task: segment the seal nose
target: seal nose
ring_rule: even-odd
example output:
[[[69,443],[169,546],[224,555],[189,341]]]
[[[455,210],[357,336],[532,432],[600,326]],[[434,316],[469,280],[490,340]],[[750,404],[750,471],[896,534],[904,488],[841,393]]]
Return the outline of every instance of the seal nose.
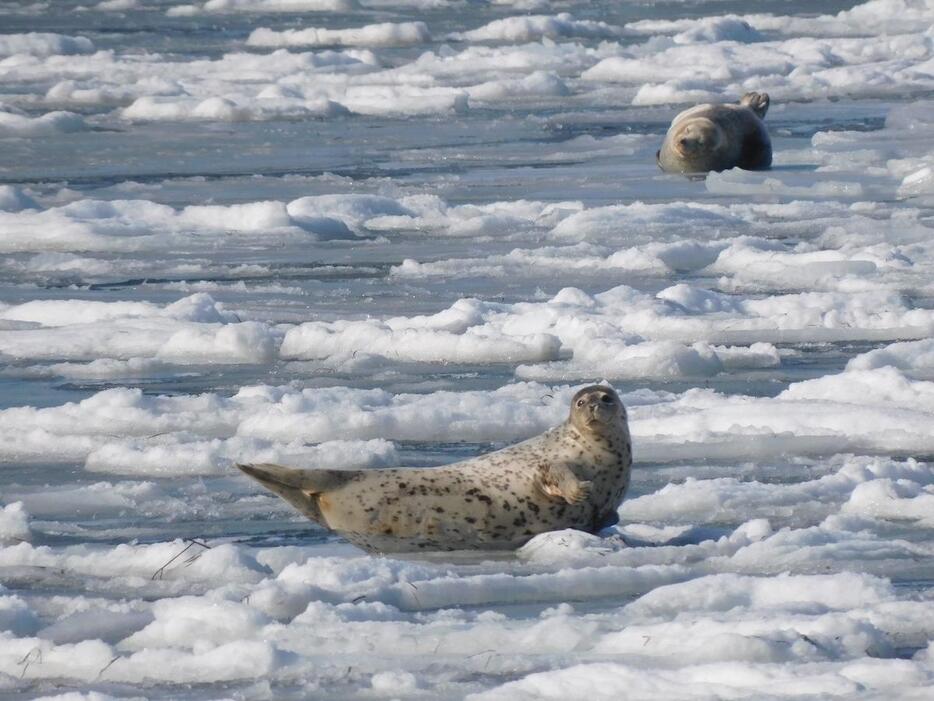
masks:
[[[599,400],[595,399],[590,402],[588,407],[591,419],[602,422],[605,418],[604,413],[604,406],[602,406]]]
[[[679,140],[679,149],[683,152],[688,152],[696,150],[700,146],[702,142],[695,138],[683,137]]]

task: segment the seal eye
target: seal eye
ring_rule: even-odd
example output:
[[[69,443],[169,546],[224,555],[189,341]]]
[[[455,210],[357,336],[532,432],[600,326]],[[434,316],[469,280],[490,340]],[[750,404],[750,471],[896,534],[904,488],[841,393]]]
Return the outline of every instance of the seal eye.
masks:
[[[614,400],[613,400],[612,396],[608,395],[605,395],[601,397],[601,402],[602,402],[606,404],[612,404]]]
[[[579,399],[576,404],[577,407],[581,407],[583,406],[585,402],[584,399]]]

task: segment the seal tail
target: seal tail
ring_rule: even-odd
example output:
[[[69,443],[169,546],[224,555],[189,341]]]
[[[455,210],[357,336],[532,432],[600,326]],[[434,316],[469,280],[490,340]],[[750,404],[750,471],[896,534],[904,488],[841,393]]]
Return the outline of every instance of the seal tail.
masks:
[[[319,469],[308,470],[291,468],[274,464],[236,464],[240,470],[285,500],[308,517],[321,525],[328,526],[321,510],[319,500],[321,495],[339,487],[353,479],[354,471]]]
[[[762,120],[765,116],[770,104],[770,99],[767,93],[750,92],[743,95],[740,100],[740,104],[746,106],[750,109]]]

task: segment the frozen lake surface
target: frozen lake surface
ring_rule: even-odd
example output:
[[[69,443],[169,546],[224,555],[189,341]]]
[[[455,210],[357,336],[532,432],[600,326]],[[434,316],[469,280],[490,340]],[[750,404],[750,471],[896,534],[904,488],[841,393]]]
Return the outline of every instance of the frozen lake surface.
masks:
[[[832,2],[443,0],[59,0],[0,3],[0,699],[557,699],[931,699],[934,668],[934,1]],[[597,537],[571,531],[539,536],[514,557],[371,558],[313,525],[232,468],[235,461],[272,461],[311,467],[435,466],[501,447],[562,422],[575,389],[600,379],[613,383],[628,406],[637,466],[618,526]],[[775,164],[767,173],[732,171],[693,180],[659,173],[654,156],[672,116],[691,103],[735,100],[747,90],[768,91]]]

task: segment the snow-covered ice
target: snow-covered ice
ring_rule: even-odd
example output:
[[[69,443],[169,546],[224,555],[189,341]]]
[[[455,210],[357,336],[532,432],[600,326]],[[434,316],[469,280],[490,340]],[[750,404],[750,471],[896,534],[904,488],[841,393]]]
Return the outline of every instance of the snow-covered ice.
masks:
[[[711,0],[653,3],[559,0],[66,0],[0,4],[0,698],[70,701],[150,699],[632,699],[929,699],[934,685],[934,286],[934,4],[930,0],[728,3]],[[539,535],[514,554],[431,555],[413,560],[368,556],[315,526],[235,471],[237,461],[269,461],[307,467],[436,466],[520,441],[562,421],[574,390],[597,380],[614,383],[627,406],[637,464],[619,524],[597,535],[564,531]],[[768,172],[727,171],[693,181],[657,171],[654,154],[672,117],[693,101],[735,100],[747,90],[767,90],[775,164]]]

